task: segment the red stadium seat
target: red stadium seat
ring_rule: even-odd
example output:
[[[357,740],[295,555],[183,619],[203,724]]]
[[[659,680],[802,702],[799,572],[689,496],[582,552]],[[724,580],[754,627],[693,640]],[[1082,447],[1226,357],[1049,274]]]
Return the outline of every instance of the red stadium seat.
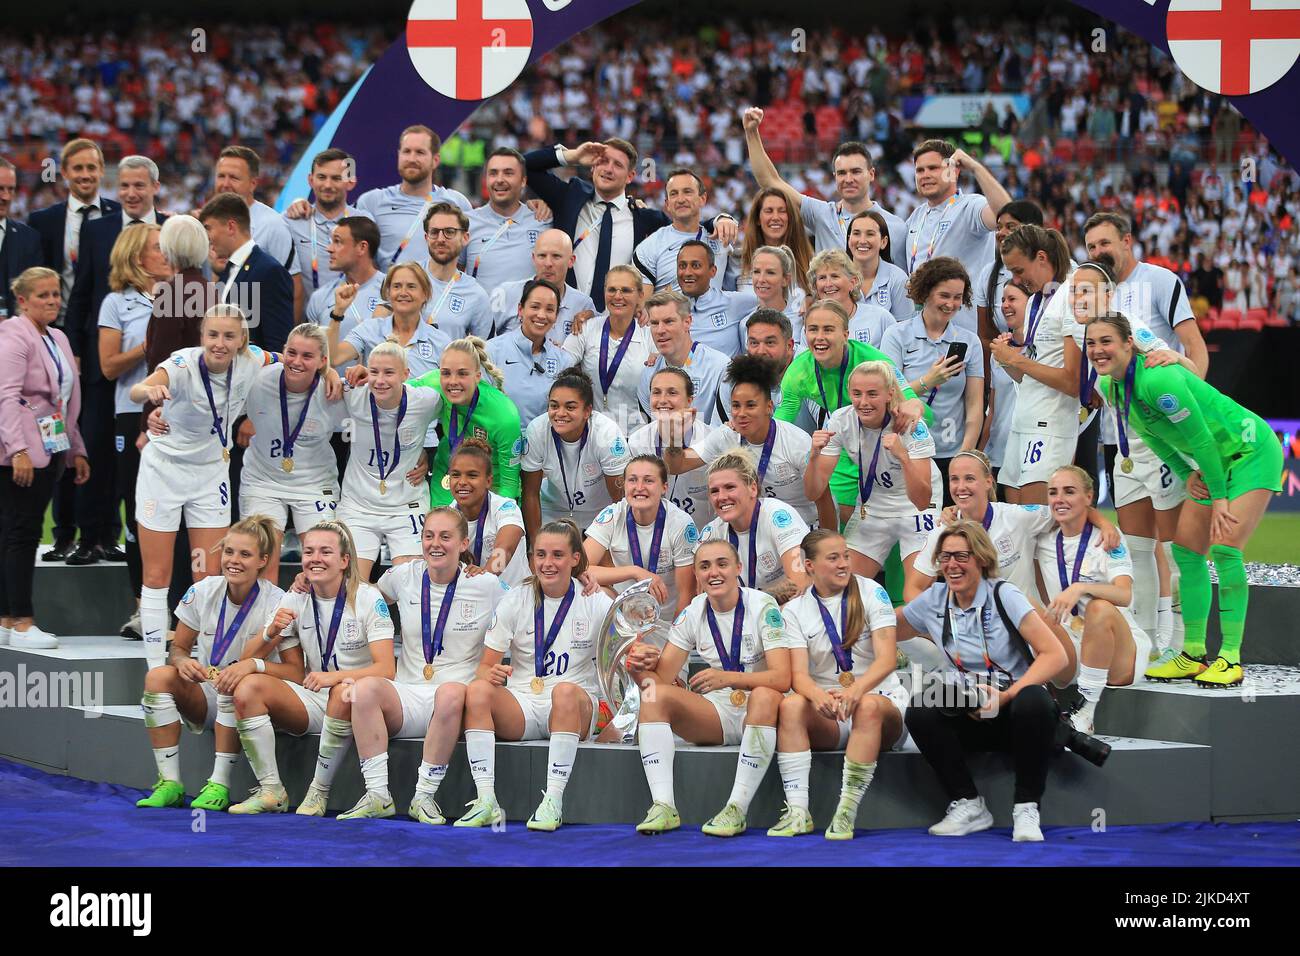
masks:
[[[1214,319],[1207,315],[1196,320],[1198,325],[1203,335],[1214,330]]]
[[[1274,328],[1286,328],[1290,326],[1291,322],[1287,317],[1283,316],[1275,310],[1270,310],[1265,317],[1264,322],[1265,327]]]
[[[1224,309],[1214,321],[1213,329],[1217,331],[1224,330],[1237,330],[1243,317],[1241,311],[1237,309]]]
[[[1238,325],[1238,329],[1244,331],[1253,331],[1257,332],[1262,331],[1267,310],[1260,308],[1249,309],[1241,319]]]

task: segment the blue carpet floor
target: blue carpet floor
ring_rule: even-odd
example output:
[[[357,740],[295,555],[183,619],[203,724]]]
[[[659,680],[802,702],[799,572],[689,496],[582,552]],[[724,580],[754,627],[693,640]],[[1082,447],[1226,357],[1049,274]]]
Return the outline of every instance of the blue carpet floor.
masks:
[[[1073,827],[1048,827],[1044,844],[1012,844],[1005,828],[956,839],[933,838],[920,830],[862,831],[851,843],[829,843],[818,835],[790,840],[769,839],[758,829],[730,841],[706,837],[693,828],[654,838],[638,836],[630,826],[570,825],[553,834],[533,833],[517,822],[498,833],[427,827],[402,818],[344,823],[285,815],[249,819],[210,812],[200,822],[187,810],[138,810],[132,805],[144,792],[120,786],[86,782],[0,761],[0,865],[73,866],[126,866],[317,865],[336,858],[344,838],[349,866],[382,865],[454,866],[458,865],[673,866],[705,865],[736,866],[1300,866],[1300,823],[1196,824],[1115,827],[1104,833]]]

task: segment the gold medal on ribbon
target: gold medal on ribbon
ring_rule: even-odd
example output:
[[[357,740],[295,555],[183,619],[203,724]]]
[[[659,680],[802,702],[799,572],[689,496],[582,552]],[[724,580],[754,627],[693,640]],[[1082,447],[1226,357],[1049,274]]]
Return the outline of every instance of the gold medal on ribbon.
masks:
[[[423,669],[423,676],[426,681],[432,680],[435,673],[435,669],[432,664],[426,664]]]
[[[1084,619],[1080,616],[1076,615],[1071,617],[1070,624],[1070,630],[1077,635],[1082,635],[1084,628]]]
[[[294,461],[292,457],[287,457],[282,460],[282,468],[285,473],[291,473],[294,468]]]
[[[209,682],[213,682],[218,679],[221,670],[215,665],[209,665],[206,672],[206,677]]]
[[[839,673],[839,682],[842,687],[847,688],[851,687],[853,684],[855,679],[853,673],[847,671]]]
[[[867,504],[863,503],[860,507],[860,518],[864,520],[868,517],[868,508]]]
[[[1131,458],[1125,457],[1121,463],[1121,469],[1124,474],[1131,474],[1134,469],[1134,463]]]
[[[734,689],[730,695],[730,702],[732,706],[739,707],[744,705],[746,700],[746,695],[744,691],[739,689]]]
[[[222,452],[222,457],[224,462],[229,462],[231,457],[229,449],[223,447]]]
[[[541,677],[534,676],[530,682],[530,689],[532,693],[539,694],[543,692],[545,686],[544,681]]]
[[[1079,413],[1079,420],[1080,424],[1086,423],[1090,413],[1089,407],[1081,407]]]
[[[385,480],[381,479],[379,482],[379,491],[381,495],[385,495],[387,492],[387,484]]]
[[[445,475],[442,478],[440,483],[442,488],[445,490],[450,490],[450,481],[449,476]]]

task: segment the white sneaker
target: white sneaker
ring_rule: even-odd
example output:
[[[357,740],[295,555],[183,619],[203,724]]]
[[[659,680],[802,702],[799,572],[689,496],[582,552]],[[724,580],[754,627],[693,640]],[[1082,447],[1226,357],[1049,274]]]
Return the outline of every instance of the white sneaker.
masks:
[[[34,649],[56,649],[59,645],[57,638],[36,626],[32,625],[27,631],[21,632],[15,629],[10,631],[9,640],[10,645],[17,648]]]
[[[7,646],[10,642],[11,628],[0,626],[0,646]]]
[[[1079,732],[1090,736],[1094,734],[1094,714],[1090,708],[1082,707],[1069,715],[1069,722],[1072,728]]]
[[[929,834],[939,836],[961,836],[991,828],[995,822],[982,797],[957,800],[950,802],[945,818],[929,828]]]
[[[1040,827],[1039,804],[1028,802],[1015,804],[1013,808],[1013,842],[1043,842],[1044,838]]]

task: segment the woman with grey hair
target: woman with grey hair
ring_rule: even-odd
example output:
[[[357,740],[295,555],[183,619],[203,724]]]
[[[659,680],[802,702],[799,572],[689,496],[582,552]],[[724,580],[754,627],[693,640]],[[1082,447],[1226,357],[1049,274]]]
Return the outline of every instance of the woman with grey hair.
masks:
[[[173,279],[158,291],[146,335],[145,346],[146,367],[149,373],[178,349],[196,347],[199,343],[199,326],[208,307],[217,302],[215,286],[211,290],[202,270],[208,259],[209,244],[206,230],[196,218],[188,215],[175,215],[164,222],[159,240],[162,253],[175,270]],[[146,418],[152,407],[146,405],[142,421]]]

